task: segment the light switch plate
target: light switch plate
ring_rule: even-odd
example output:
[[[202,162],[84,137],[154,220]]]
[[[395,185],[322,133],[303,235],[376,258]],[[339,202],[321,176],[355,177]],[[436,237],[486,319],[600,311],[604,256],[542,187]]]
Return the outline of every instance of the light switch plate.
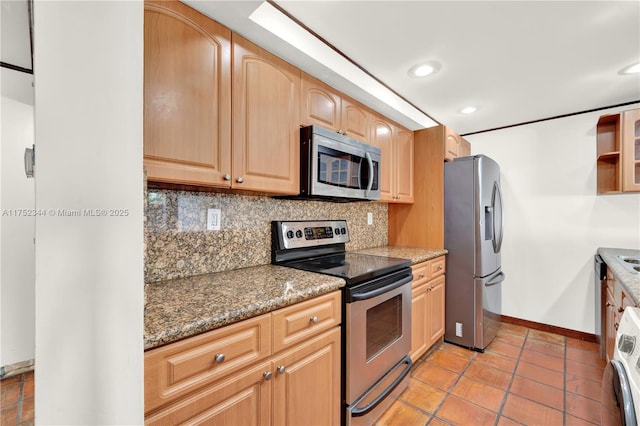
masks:
[[[207,212],[207,230],[220,230],[221,220],[221,210],[219,209],[208,209]]]

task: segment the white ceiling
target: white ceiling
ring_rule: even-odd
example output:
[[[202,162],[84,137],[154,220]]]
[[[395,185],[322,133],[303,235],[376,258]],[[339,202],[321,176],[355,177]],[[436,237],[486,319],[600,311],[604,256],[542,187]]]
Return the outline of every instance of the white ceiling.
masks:
[[[308,1],[278,0],[276,4],[409,102],[438,122],[448,125],[461,134],[465,134],[640,100],[640,75],[620,75],[619,70],[640,60],[640,1],[628,1]],[[220,1],[184,0],[189,5],[290,62],[412,129],[422,127],[413,120],[341,77],[324,65],[302,53],[247,18],[262,1]],[[406,73],[411,66],[423,60],[435,60],[441,64],[440,72],[424,79],[413,79]],[[479,108],[475,114],[463,115],[456,111],[471,104]]]

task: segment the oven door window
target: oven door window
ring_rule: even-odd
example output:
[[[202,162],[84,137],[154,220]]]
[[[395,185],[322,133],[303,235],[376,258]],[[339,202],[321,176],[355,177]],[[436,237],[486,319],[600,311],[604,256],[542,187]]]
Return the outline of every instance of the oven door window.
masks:
[[[402,294],[400,294],[368,309],[366,315],[366,356],[367,362],[374,358],[375,356],[396,341],[402,336]]]
[[[369,177],[377,175],[377,162],[374,162],[374,174],[369,171],[369,164],[366,158],[334,150],[323,146],[318,146],[318,174],[317,178],[318,182],[333,186],[354,189],[364,189],[368,187]],[[372,190],[377,190],[377,179],[373,179]]]

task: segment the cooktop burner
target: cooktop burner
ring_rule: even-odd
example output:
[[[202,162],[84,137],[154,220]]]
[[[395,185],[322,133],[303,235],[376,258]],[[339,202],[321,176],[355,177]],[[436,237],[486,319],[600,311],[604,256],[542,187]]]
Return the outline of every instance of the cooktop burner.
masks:
[[[349,235],[346,221],[299,221],[273,222],[272,229],[272,263],[308,271],[344,278],[349,286],[380,277],[410,266],[411,260],[389,257],[345,252],[345,243],[349,241]]]

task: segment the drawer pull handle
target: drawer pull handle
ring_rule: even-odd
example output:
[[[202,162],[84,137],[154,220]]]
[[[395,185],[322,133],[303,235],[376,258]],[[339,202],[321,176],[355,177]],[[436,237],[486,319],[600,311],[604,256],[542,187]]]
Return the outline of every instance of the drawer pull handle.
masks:
[[[215,361],[217,364],[221,364],[225,359],[225,355],[221,353],[219,353],[215,355]]]
[[[277,372],[280,374],[284,374],[286,370],[286,367],[283,365],[281,365],[277,367]]]
[[[442,265],[438,265],[437,270],[442,270],[443,268],[443,266]]]
[[[263,373],[263,378],[266,380],[270,380],[272,377],[272,373],[269,371],[267,371]]]
[[[316,316],[314,316],[310,318],[310,322],[313,324],[317,324],[318,322],[318,317]]]
[[[420,273],[419,275],[419,279],[425,278],[424,277],[424,273]]]

